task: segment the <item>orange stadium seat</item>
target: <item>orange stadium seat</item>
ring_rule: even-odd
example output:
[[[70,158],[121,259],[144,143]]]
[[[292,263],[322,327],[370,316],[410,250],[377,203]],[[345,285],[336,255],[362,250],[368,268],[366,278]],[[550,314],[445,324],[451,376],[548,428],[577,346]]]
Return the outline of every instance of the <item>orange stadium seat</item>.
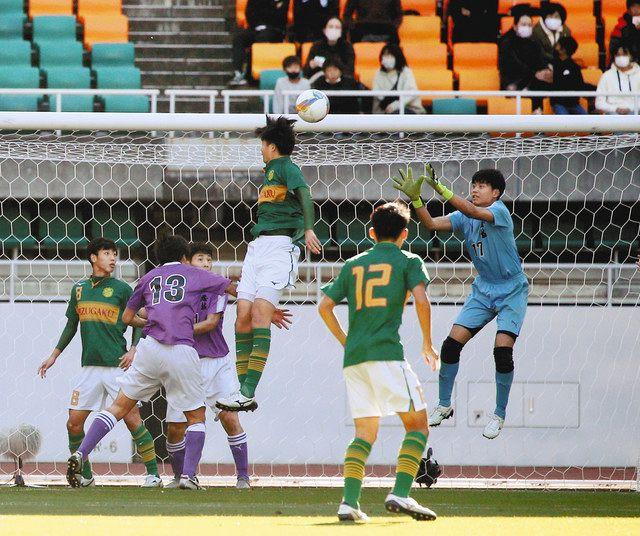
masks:
[[[500,91],[500,77],[499,72],[496,68],[490,69],[475,68],[473,69],[466,69],[458,70],[457,73],[459,77],[459,90],[464,91],[482,90],[483,91]]]
[[[594,16],[594,2],[591,0],[562,0],[561,4],[565,7],[569,16],[570,17],[574,15],[581,16]],[[624,4],[624,0],[620,2]]]
[[[408,64],[411,68],[418,67],[438,67],[447,68],[447,45],[443,43],[435,42],[419,43],[421,42],[410,42],[402,45],[402,49],[407,60]]]
[[[361,72],[378,69],[380,65],[379,58],[380,53],[385,43],[373,43],[361,42],[354,44],[355,58],[355,72],[359,78]]]
[[[414,11],[418,12],[422,16],[432,15],[436,15],[436,8],[437,0],[401,0],[402,11]]]
[[[247,23],[246,22],[246,17],[245,13],[247,2],[247,0],[236,0],[236,22],[238,27],[245,28]]]
[[[48,15],[73,15],[73,0],[30,0],[29,5],[29,17]]]
[[[584,82],[592,85],[597,86],[600,79],[602,75],[602,71],[598,68],[590,67],[586,69],[582,69],[582,73]]]
[[[78,8],[77,10],[78,18],[81,19],[86,15],[107,14],[122,14],[122,0],[78,0]]]
[[[119,14],[86,14],[83,16],[84,26],[84,43],[89,51],[94,43],[113,43],[128,42],[128,19],[125,15]]]
[[[487,113],[490,115],[517,115],[517,102],[516,98],[500,97],[491,97],[487,99]],[[521,101],[521,115],[528,115],[532,113],[532,100],[524,97]]]
[[[416,80],[417,85],[419,90],[444,91],[453,90],[453,72],[444,68],[438,69],[430,67],[426,68],[422,68],[412,69]],[[434,97],[425,97],[421,100],[424,102],[430,102]]]
[[[251,48],[252,52],[252,75],[254,79],[258,79],[262,70],[281,69],[283,59],[288,56],[297,54],[294,43],[254,43]]]
[[[312,42],[306,42],[301,44],[300,50],[300,54],[302,65],[304,66],[306,62],[308,55],[313,44]]]
[[[574,60],[582,67],[599,67],[599,56],[600,52],[598,43],[593,42],[585,43],[580,43],[577,51],[574,56]]]
[[[601,0],[601,15],[603,19],[611,17],[615,17],[616,20],[623,15],[626,11],[626,5],[624,0]]]
[[[399,36],[401,45],[407,42],[424,41],[440,41],[441,23],[441,19],[436,16],[405,16],[399,29]]]
[[[571,35],[579,43],[592,42],[596,42],[596,20],[594,16],[590,15],[582,15],[574,16],[573,14],[569,14],[565,25],[571,30]]]
[[[287,15],[287,23],[288,25],[292,25],[294,20],[294,1],[291,0],[289,4]]]
[[[454,69],[457,70],[472,68],[497,68],[498,64],[498,46],[494,43],[457,43],[453,45]]]
[[[341,19],[345,18],[344,17],[345,10],[346,8],[347,0],[340,0],[339,5],[339,14]]]
[[[361,83],[369,89],[372,89],[373,85],[373,81],[376,73],[379,67],[362,67],[357,73],[357,77],[360,83]]]

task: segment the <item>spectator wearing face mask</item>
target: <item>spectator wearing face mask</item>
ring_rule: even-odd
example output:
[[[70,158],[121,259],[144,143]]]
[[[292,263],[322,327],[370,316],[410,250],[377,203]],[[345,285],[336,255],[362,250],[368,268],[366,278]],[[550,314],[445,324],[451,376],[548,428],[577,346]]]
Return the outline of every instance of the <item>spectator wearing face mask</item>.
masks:
[[[323,68],[323,76],[319,77],[312,85],[312,89],[317,89],[323,91],[331,91],[358,90],[362,88],[352,77],[343,75],[343,68],[339,60],[329,58],[324,61]],[[359,97],[352,97],[328,96],[330,103],[330,110],[332,114],[356,114],[361,112]]]
[[[344,17],[345,25],[345,33],[349,33],[351,42],[369,41],[376,42],[381,41],[395,43],[399,42],[397,31],[402,21],[402,9],[400,0],[347,0]]]
[[[572,36],[570,30],[565,24],[567,16],[566,10],[561,4],[552,2],[541,4],[540,13],[540,19],[533,29],[532,39],[541,45],[544,55],[545,61],[549,64],[553,62],[554,48],[560,38]]]
[[[625,46],[620,46],[615,52],[614,61],[610,69],[604,72],[599,81],[597,88],[598,93],[617,93],[621,95],[608,96],[600,95],[596,97],[595,105],[597,110],[603,113],[625,115],[634,113],[634,98],[624,94],[635,93],[640,93],[640,68],[633,60],[630,49]],[[637,105],[640,106],[640,98]]]
[[[296,113],[295,109],[296,95],[288,95],[288,109],[284,110],[284,99],[283,91],[288,90],[303,92],[311,87],[309,81],[301,76],[301,64],[298,56],[288,56],[283,61],[283,69],[287,76],[278,79],[275,86],[273,102],[273,113],[278,114],[287,113],[291,114]]]
[[[293,40],[297,42],[309,42],[318,40],[322,37],[324,28],[327,20],[339,16],[339,0],[294,0],[294,6]]]
[[[585,91],[585,86],[580,66],[573,61],[572,57],[578,49],[578,43],[571,37],[563,37],[557,43],[555,49],[553,65],[553,90],[558,91]],[[555,114],[560,115],[584,115],[588,113],[579,103],[579,97],[551,97],[551,104]]]
[[[447,12],[454,22],[452,37],[453,42],[495,42],[498,31],[498,0],[450,0]]]
[[[355,53],[352,44],[344,37],[342,23],[339,18],[333,17],[328,20],[325,25],[322,38],[313,44],[309,52],[304,69],[304,74],[312,83],[317,77],[322,75],[322,69],[324,62],[328,59],[338,59],[343,67],[343,71],[346,76],[353,76],[354,72]]]
[[[640,57],[640,0],[626,0],[627,12],[621,16],[616,26],[611,34],[609,49],[611,58],[615,57],[615,53],[621,45],[629,48],[634,58]]]
[[[376,72],[373,82],[373,90],[390,91],[414,91],[418,89],[414,75],[408,65],[402,50],[398,45],[389,44],[382,49],[380,55],[380,67]],[[400,97],[390,96],[373,97],[373,113],[399,114],[400,110]],[[406,114],[420,114],[425,113],[420,97],[416,97],[404,103]]]

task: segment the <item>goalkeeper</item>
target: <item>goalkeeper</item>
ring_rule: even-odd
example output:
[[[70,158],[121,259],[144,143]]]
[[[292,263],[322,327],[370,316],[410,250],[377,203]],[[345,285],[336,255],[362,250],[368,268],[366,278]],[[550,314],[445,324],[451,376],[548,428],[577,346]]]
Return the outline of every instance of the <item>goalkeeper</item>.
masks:
[[[453,415],[451,396],[462,349],[469,340],[493,319],[497,317],[497,330],[493,354],[496,368],[496,407],[483,432],[484,438],[493,439],[499,435],[504,423],[509,394],[514,374],[513,348],[525,318],[529,287],[517,251],[510,212],[500,199],[505,189],[505,180],[501,172],[495,169],[482,169],[475,173],[471,182],[471,202],[456,195],[439,180],[430,164],[426,164],[425,174],[414,180],[410,169],[393,179],[395,188],[409,196],[420,220],[428,229],[438,231],[452,231],[464,237],[467,250],[478,273],[463,307],[441,349],[441,369],[439,375],[439,403],[429,416],[429,426],[436,426]],[[419,195],[424,181],[457,210],[444,217],[432,217]]]

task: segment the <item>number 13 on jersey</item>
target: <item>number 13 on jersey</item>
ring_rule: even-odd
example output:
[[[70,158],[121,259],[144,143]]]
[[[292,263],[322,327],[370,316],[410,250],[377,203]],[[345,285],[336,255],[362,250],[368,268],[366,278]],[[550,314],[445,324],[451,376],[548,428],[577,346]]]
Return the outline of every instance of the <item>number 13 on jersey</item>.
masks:
[[[367,308],[380,307],[387,307],[387,298],[383,297],[374,298],[374,292],[376,287],[387,286],[390,281],[392,269],[391,264],[373,264],[367,267],[366,272],[364,266],[353,266],[352,273],[355,279],[355,288],[356,310],[361,310],[363,306]],[[376,275],[373,277],[368,277],[372,275]]]

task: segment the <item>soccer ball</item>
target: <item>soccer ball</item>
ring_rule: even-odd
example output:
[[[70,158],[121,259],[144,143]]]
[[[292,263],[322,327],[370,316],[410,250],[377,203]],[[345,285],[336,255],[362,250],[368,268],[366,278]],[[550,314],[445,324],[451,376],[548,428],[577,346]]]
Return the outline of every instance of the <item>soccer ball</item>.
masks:
[[[318,122],[325,118],[329,111],[330,106],[328,97],[321,91],[311,89],[305,91],[299,95],[296,101],[296,111],[299,117],[303,120],[310,123]]]

